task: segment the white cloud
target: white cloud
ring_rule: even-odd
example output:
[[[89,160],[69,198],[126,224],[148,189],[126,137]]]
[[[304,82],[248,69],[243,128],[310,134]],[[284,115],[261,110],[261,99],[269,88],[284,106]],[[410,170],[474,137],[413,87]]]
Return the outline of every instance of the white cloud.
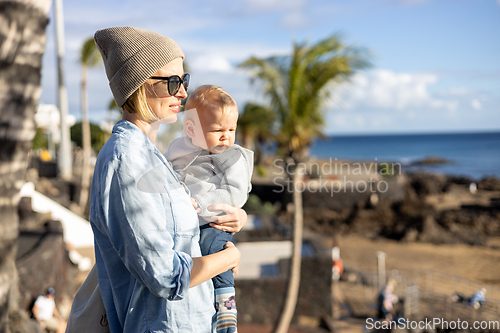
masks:
[[[474,110],[481,110],[482,108],[482,104],[478,99],[474,99],[471,101],[471,105]]]
[[[306,27],[309,23],[309,21],[303,11],[299,10],[294,10],[284,15],[280,23],[285,26],[291,28],[295,28]]]
[[[195,71],[192,72],[193,76],[190,85],[190,91],[201,85],[207,84],[211,84],[219,86],[223,88],[236,100],[238,107],[242,110],[246,102],[251,101],[258,103],[261,102],[260,94],[251,89],[249,81],[249,76],[245,73],[241,71],[233,69],[233,70],[226,72]]]
[[[485,108],[473,90],[462,88],[447,88],[445,92],[432,90],[431,86],[438,84],[439,78],[436,74],[410,73],[400,73],[384,69],[377,69],[366,72],[358,73],[350,83],[339,85],[334,91],[340,92],[330,106],[331,112],[327,112],[327,133],[373,133],[417,131],[433,131],[462,126],[467,127],[464,117],[469,117],[470,105],[477,110]]]
[[[289,54],[292,48],[288,45],[285,47],[278,45],[273,45],[257,42],[231,41],[216,41],[208,39],[179,39],[178,43],[182,48],[186,56],[187,63],[191,66],[191,63],[194,59],[208,55],[212,57],[224,57],[229,63],[240,63],[252,56],[261,57],[268,57],[272,55],[285,54]]]
[[[388,70],[379,69],[366,72],[360,73],[355,76],[351,83],[341,88],[344,92],[341,100],[344,107],[351,109],[355,108],[376,109],[390,109],[399,111],[420,108],[443,109],[443,110],[452,111],[458,107],[458,102],[448,99],[441,99],[434,96],[429,92],[428,87],[438,81],[438,76],[431,74],[420,74],[398,73]]]
[[[475,93],[475,91],[471,89],[463,87],[452,87],[448,89],[439,93],[439,96],[447,98],[450,97],[461,97],[468,96]]]
[[[247,10],[255,12],[279,11],[292,9],[296,9],[301,7],[305,4],[304,0],[291,0],[287,1],[277,0],[245,0]]]
[[[244,9],[247,13],[257,13],[259,14],[273,12],[278,13],[282,16],[278,23],[283,26],[289,28],[302,28],[307,26],[310,21],[305,9],[306,2],[303,0],[291,0],[287,1],[277,0],[245,0]]]
[[[226,72],[231,71],[232,67],[229,61],[223,56],[219,54],[204,54],[191,57],[189,61],[189,66],[193,69],[191,70],[201,71],[222,72]]]

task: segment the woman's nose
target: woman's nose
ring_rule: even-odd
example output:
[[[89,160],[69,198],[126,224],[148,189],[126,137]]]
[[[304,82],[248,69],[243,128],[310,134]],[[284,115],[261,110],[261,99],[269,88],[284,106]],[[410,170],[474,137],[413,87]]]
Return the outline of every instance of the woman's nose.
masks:
[[[187,92],[183,84],[182,83],[179,90],[176,94],[175,97],[182,99],[186,98],[187,96]]]

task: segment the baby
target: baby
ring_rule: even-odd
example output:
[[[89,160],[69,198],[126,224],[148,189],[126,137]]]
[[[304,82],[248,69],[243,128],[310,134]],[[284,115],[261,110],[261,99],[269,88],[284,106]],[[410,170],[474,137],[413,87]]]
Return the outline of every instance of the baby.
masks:
[[[240,208],[244,205],[251,189],[251,179],[253,168],[253,152],[234,143],[238,117],[238,108],[233,98],[221,88],[213,85],[203,85],[190,94],[186,102],[186,110],[184,118],[184,129],[185,135],[173,141],[169,146],[165,155],[188,189],[193,199],[193,205],[201,210],[198,214],[200,223],[200,245],[203,255],[215,253],[222,250],[227,242],[232,240],[233,234],[210,227],[209,222],[214,221],[212,217],[221,213],[216,211],[208,211],[206,207],[218,203],[225,203]],[[230,270],[213,278],[215,293],[215,304],[217,312],[217,333],[233,333],[237,331],[234,279]]]

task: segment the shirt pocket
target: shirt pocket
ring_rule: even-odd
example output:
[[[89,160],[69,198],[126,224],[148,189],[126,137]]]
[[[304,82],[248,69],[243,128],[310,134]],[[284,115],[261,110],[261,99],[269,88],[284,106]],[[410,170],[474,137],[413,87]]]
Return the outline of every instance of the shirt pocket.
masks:
[[[189,197],[182,186],[178,186],[168,191],[170,199],[170,203],[174,222],[174,232],[176,236],[193,237],[198,233],[199,227],[198,217]]]

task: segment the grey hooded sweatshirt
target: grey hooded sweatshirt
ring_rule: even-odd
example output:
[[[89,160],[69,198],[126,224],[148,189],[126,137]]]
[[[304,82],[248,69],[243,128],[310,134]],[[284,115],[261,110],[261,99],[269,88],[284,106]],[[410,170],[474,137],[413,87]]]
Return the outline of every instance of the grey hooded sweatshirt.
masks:
[[[253,169],[253,152],[236,144],[228,148],[223,154],[213,154],[206,150],[192,144],[191,138],[186,135],[173,141],[169,146],[165,154],[166,159],[171,163],[173,168],[179,175],[181,180],[189,190],[191,195],[196,201],[201,209],[199,216],[206,217],[218,215],[221,211],[208,211],[207,207],[213,204],[224,203],[240,208],[244,205],[248,198],[248,194],[251,189],[251,180]],[[200,225],[208,223],[205,219],[200,218]]]

